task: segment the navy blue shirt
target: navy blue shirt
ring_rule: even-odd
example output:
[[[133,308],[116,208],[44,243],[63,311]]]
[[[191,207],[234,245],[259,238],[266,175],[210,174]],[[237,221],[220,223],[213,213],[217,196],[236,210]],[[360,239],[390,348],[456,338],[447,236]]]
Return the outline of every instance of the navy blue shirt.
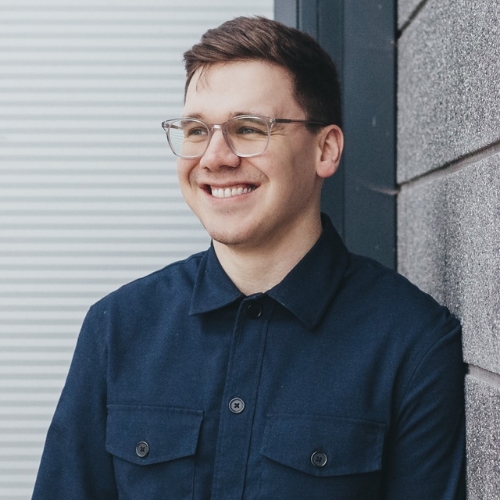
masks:
[[[442,500],[462,498],[464,492],[464,433],[463,366],[459,323],[447,310],[396,273],[371,260],[348,253],[329,220],[323,218],[324,230],[316,244],[283,281],[267,292],[244,296],[225,274],[212,248],[118,289],[92,307],[85,319],[65,387],[48,434],[33,498],[37,500],[246,499],[329,499]]]

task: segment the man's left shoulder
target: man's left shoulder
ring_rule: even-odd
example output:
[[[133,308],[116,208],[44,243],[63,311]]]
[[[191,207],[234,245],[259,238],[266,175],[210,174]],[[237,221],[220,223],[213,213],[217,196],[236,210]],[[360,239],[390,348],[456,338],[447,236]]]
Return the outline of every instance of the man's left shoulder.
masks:
[[[438,303],[431,295],[420,289],[405,277],[372,259],[350,253],[350,262],[345,276],[347,287],[353,295],[357,297],[358,303],[364,303],[370,309],[376,312],[376,316],[398,329],[415,332],[432,331],[436,334],[442,335],[460,328],[459,320],[444,306]]]

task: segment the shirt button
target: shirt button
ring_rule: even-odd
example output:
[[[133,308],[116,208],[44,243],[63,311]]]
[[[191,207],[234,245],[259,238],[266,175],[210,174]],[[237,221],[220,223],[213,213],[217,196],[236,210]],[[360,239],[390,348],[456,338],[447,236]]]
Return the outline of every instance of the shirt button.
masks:
[[[236,414],[242,413],[245,407],[245,404],[243,400],[239,398],[233,398],[229,403],[229,407],[230,411]]]
[[[326,454],[321,452],[313,452],[311,456],[311,462],[313,466],[318,467],[320,468],[325,466],[327,462],[328,459]]]
[[[260,317],[262,313],[262,309],[261,305],[257,302],[251,302],[247,305],[246,312],[247,316],[248,316],[253,319],[256,319]]]
[[[140,458],[144,458],[148,455],[150,450],[148,442],[142,441],[136,445],[136,453]]]

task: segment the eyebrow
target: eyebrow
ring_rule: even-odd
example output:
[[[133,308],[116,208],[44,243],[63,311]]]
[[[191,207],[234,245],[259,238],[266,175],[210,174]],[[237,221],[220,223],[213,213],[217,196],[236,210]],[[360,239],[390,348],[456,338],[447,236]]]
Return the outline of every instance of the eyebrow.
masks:
[[[202,115],[199,113],[191,113],[187,114],[184,114],[180,117],[183,118],[191,118],[202,119]]]
[[[237,116],[266,116],[268,115],[263,115],[257,112],[245,111],[237,111],[229,113],[228,114],[226,120],[228,120]],[[182,118],[193,118],[205,121],[205,120],[202,113],[189,113],[191,114],[183,115]]]

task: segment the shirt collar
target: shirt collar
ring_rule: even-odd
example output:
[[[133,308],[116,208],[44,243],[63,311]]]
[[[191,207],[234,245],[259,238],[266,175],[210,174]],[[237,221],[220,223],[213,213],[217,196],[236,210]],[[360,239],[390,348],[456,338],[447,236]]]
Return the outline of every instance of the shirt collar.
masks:
[[[319,239],[311,249],[281,282],[266,293],[286,308],[298,318],[307,328],[312,329],[320,320],[324,312],[337,290],[346,268],[348,260],[348,252],[340,237],[334,228],[328,216],[322,214],[323,231]],[[198,314],[218,309],[244,297],[227,275],[218,261],[212,244],[201,260],[193,292],[191,305],[190,314]]]
[[[196,278],[192,297],[190,310],[189,314],[192,315],[207,312],[221,308],[235,301],[245,295],[235,286],[222,267],[217,257],[212,243],[201,259]]]
[[[348,261],[348,251],[327,215],[322,214],[323,231],[317,242],[303,258],[280,283],[268,291],[268,295],[284,306],[298,318],[307,328],[312,329],[317,325],[336,292],[346,269]]]

